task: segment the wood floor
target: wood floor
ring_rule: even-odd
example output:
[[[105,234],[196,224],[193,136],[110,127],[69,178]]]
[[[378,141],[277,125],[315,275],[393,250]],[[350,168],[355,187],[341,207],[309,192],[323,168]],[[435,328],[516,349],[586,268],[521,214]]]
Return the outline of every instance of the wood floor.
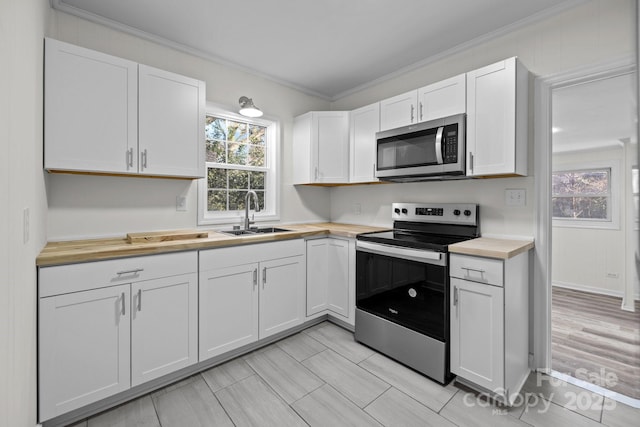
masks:
[[[640,399],[640,303],[636,301],[636,312],[629,312],[621,309],[621,299],[614,297],[554,287],[552,293],[552,369],[595,384],[636,399]]]

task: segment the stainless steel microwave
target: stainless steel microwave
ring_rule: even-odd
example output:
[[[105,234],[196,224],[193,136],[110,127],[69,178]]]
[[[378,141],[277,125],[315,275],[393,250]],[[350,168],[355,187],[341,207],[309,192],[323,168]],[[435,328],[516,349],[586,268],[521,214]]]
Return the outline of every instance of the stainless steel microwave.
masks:
[[[381,180],[405,182],[438,179],[464,178],[466,169],[465,154],[465,130],[466,114],[460,114],[376,133],[376,150],[377,154],[376,177]]]

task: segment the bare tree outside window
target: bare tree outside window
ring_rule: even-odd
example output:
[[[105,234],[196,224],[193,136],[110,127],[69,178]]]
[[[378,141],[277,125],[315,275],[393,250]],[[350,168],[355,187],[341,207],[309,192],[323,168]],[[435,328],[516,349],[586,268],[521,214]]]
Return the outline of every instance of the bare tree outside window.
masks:
[[[593,220],[606,221],[610,220],[611,187],[610,182],[611,168],[573,171],[562,171],[554,172],[552,176],[552,206],[554,219]]]

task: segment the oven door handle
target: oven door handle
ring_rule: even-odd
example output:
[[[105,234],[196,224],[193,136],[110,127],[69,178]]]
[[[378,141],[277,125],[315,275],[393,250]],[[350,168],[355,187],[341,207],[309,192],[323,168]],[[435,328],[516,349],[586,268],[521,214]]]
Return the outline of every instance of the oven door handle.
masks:
[[[356,249],[366,252],[394,257],[396,258],[407,259],[419,262],[430,263],[435,263],[442,262],[442,253],[426,250],[419,250],[390,245],[376,243],[372,243],[364,241],[357,241]]]

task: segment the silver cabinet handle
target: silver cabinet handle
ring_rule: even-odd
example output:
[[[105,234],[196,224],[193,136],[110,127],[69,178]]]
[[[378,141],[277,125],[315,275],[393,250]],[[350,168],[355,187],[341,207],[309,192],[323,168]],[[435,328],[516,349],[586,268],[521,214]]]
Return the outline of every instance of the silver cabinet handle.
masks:
[[[410,123],[413,123],[414,121],[414,110],[415,108],[413,104],[411,104],[411,108],[410,112],[411,110],[410,119]]]
[[[122,292],[121,297],[121,310],[122,316],[125,316],[126,312],[125,305],[125,294],[126,293]]]
[[[141,153],[141,166],[143,169],[147,168],[147,164],[148,158],[147,149],[144,149]]]
[[[144,271],[144,268],[136,268],[136,269],[120,271],[116,272],[116,273],[118,276],[128,274],[136,274],[140,272]]]
[[[422,121],[423,119],[423,105],[421,101],[419,104],[419,118],[420,116],[419,120]]]
[[[267,279],[267,268],[265,267],[263,267],[263,271],[262,278],[263,290],[266,283]]]
[[[472,173],[473,173],[474,165],[474,156],[472,152],[469,152],[469,168],[471,172]]]
[[[254,291],[257,285],[257,280],[258,270],[256,267],[253,272],[253,281]]]
[[[137,295],[138,303],[138,311],[141,311],[141,303],[142,291],[140,287],[138,290],[138,297]]]
[[[485,273],[485,270],[481,269],[478,269],[466,267],[461,267],[461,269],[468,271],[466,272],[473,271],[477,272],[481,274]]]
[[[314,181],[317,181],[319,177],[319,173],[317,165],[315,168],[315,176]]]
[[[453,305],[456,306],[457,306],[458,302],[458,290],[457,286],[454,286]]]
[[[127,150],[127,168],[133,167],[133,148],[131,148]]]

